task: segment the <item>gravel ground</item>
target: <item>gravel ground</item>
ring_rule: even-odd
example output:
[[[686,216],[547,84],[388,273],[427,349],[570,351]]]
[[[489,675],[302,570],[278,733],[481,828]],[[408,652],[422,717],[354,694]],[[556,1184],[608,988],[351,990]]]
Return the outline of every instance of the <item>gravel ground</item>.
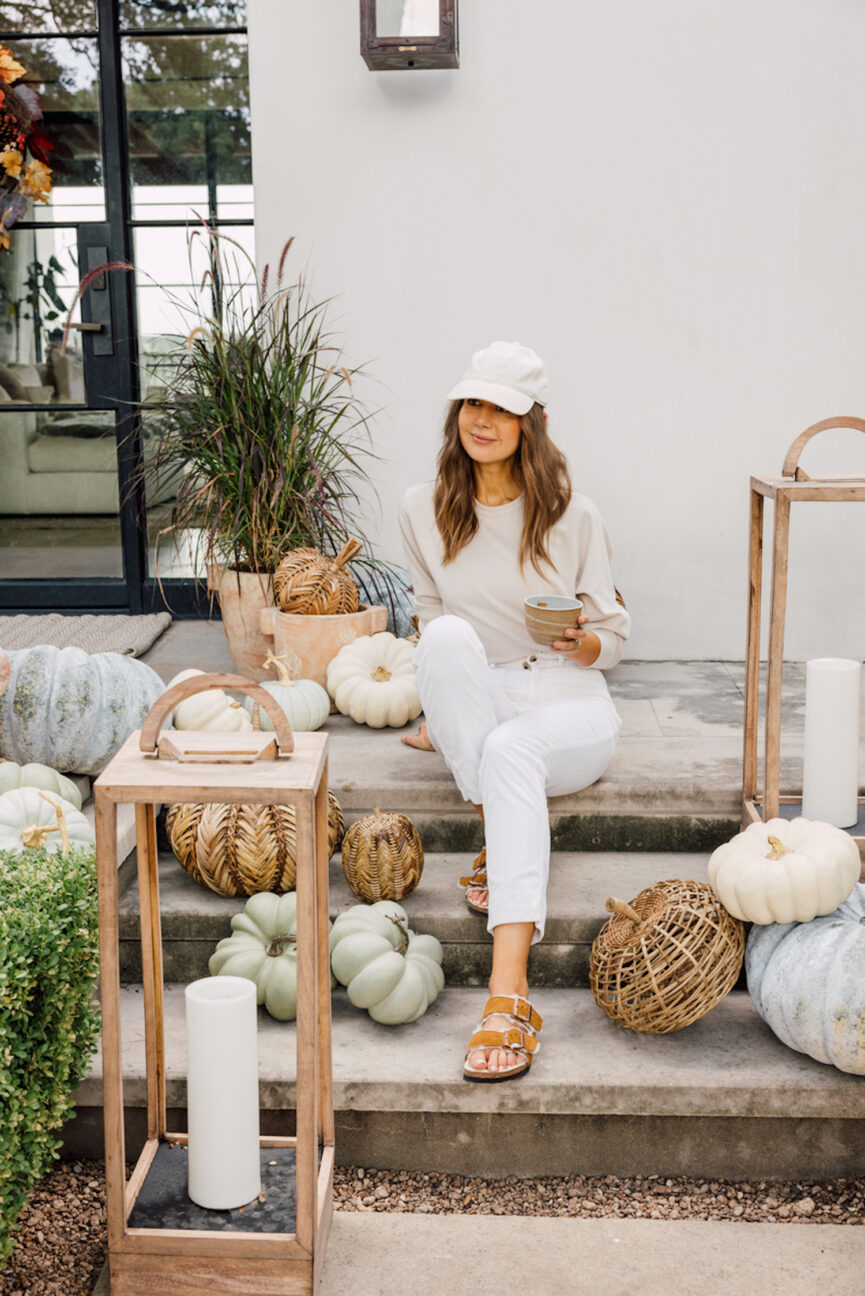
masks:
[[[487,1180],[447,1175],[384,1171],[347,1167],[335,1171],[335,1203],[338,1210],[437,1213],[711,1220],[715,1221],[858,1225],[865,1223],[865,1178],[790,1183],[648,1178],[619,1179],[572,1176],[563,1178]],[[102,1162],[61,1163],[39,1183],[21,1217],[16,1247],[0,1277],[0,1296],[89,1296],[105,1258],[104,1178]]]

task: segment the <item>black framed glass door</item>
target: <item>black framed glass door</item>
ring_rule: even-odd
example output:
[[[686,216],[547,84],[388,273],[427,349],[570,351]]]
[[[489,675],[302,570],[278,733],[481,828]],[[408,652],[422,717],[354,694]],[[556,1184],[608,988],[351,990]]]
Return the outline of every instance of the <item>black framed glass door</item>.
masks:
[[[0,610],[150,610],[168,605],[176,615],[189,615],[202,600],[194,544],[163,545],[159,572],[154,543],[170,518],[172,483],[150,485],[141,470],[152,452],[161,378],[185,332],[183,310],[202,271],[186,256],[191,230],[224,227],[251,251],[252,204],[245,21],[243,0],[141,0],[35,0],[31,4],[0,5],[0,40],[28,70],[27,82],[40,93],[45,135],[52,141],[52,193],[10,231],[10,249],[0,252]],[[97,275],[75,302],[79,284],[90,271],[113,261],[134,267]],[[63,347],[61,329],[72,306],[70,339]]]

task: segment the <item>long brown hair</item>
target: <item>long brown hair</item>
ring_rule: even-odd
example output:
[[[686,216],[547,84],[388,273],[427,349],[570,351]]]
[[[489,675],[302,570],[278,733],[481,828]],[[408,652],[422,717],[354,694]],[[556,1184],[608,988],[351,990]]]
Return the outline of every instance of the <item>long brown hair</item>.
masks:
[[[515,460],[515,476],[522,482],[524,494],[524,520],[519,557],[521,567],[529,560],[541,576],[541,562],[551,563],[547,542],[550,530],[562,517],[570,502],[572,489],[565,457],[548,436],[543,408],[536,402],[520,420],[521,434]],[[434,496],[435,519],[444,544],[444,564],[451,563],[479,529],[475,501],[474,463],[462,446],[459,436],[458,419],[462,401],[454,400],[445,419]]]

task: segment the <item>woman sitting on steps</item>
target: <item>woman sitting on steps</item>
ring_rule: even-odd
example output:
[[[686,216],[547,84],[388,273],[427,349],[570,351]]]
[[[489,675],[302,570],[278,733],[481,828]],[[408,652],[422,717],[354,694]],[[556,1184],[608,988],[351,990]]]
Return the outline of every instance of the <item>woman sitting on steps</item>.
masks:
[[[403,738],[408,745],[441,752],[462,794],[484,818],[485,846],[464,884],[469,908],[487,916],[494,943],[489,1001],[465,1056],[464,1075],[469,1080],[498,1081],[526,1072],[538,1047],[541,1019],[530,1003],[527,973],[529,947],[543,936],[550,846],[547,798],[579,791],[599,779],[612,760],[621,726],[602,672],[620,660],[631,619],[617,598],[610,570],[610,547],[603,521],[591,501],[572,490],[566,460],[546,432],[547,375],[539,356],[518,344],[498,342],[475,354],[464,378],[450,391],[436,481],[409,488],[401,504],[400,521],[421,635],[414,662],[425,719],[417,736]],[[578,626],[546,650],[530,638],[524,624],[523,599],[542,594],[578,596],[585,604]]]

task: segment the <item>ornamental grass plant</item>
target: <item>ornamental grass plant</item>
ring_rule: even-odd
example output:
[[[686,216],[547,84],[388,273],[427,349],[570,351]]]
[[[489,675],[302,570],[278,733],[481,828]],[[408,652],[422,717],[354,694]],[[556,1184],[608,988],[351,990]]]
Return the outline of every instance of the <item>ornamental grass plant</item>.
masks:
[[[200,561],[237,570],[271,574],[287,551],[309,545],[332,557],[352,535],[364,539],[358,520],[371,489],[368,469],[377,460],[369,435],[370,416],[354,390],[363,367],[348,368],[327,322],[329,301],[316,302],[302,279],[285,286],[283,276],[291,241],[284,245],[272,291],[268,267],[253,290],[236,269],[245,257],[254,280],[255,269],[245,251],[224,235],[208,230],[210,266],[199,286],[213,309],[198,308],[181,347],[176,368],[168,377],[155,409],[156,445],[145,473],[150,490],[176,479],[177,485],[169,520],[156,539],[197,536]],[[365,593],[380,597],[395,589],[393,570],[389,564],[366,553],[351,564]],[[225,268],[226,247],[233,250],[233,287]]]
[[[93,995],[98,971],[98,927],[95,853],[91,850],[65,853],[27,850],[20,852],[0,852],[0,1126],[0,1268],[12,1250],[14,1224],[32,1188],[55,1160],[61,1142],[55,1135],[72,1111],[71,1095],[85,1075],[97,1041],[99,1018]]]

